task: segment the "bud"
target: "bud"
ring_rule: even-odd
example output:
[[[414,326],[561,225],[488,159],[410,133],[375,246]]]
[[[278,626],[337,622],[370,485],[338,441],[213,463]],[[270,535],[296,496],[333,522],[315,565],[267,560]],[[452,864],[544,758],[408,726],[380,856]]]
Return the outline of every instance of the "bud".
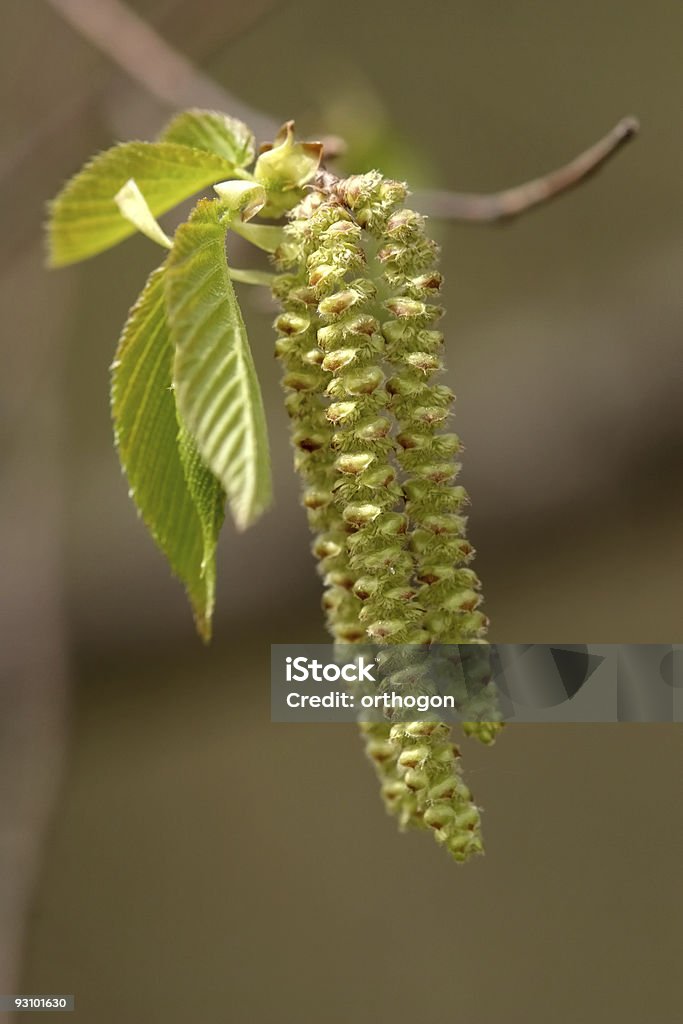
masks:
[[[434,463],[420,467],[420,474],[427,480],[437,484],[446,483],[454,478],[457,474],[457,468],[451,463]]]
[[[321,534],[315,541],[312,549],[315,556],[320,559],[338,556],[344,549],[344,540],[343,535],[331,534]]]
[[[333,423],[343,423],[347,421],[352,420],[356,411],[357,403],[352,401],[330,403],[326,411],[326,418]]]
[[[430,747],[426,746],[418,746],[405,749],[399,754],[398,763],[402,768],[416,768],[426,762],[430,755]]]
[[[362,440],[378,440],[387,436],[391,428],[391,421],[384,417],[380,417],[355,428],[355,436]],[[348,403],[353,404],[355,408],[355,403]]]
[[[420,517],[420,522],[423,527],[436,534],[445,533],[457,533],[462,532],[465,524],[465,519],[459,516],[446,514],[434,514]]]
[[[396,471],[392,466],[385,464],[372,469],[363,474],[362,484],[373,489],[386,488],[396,480]]]
[[[366,314],[360,314],[345,323],[346,333],[366,335],[370,337],[381,330],[378,320],[373,316]]]
[[[336,637],[340,642],[351,643],[356,643],[364,639],[366,635],[364,629],[356,623],[334,623],[334,632]]]
[[[387,601],[403,602],[410,601],[415,597],[417,592],[415,588],[408,586],[402,586],[404,587],[391,588],[385,591],[385,594]],[[430,641],[427,633],[426,642]]]
[[[309,488],[304,492],[303,501],[305,507],[313,510],[317,510],[328,506],[334,497],[331,492],[327,490],[323,490],[316,488]]]
[[[443,724],[436,722],[424,720],[410,723],[406,723],[401,726],[399,736],[403,736],[403,731],[407,737],[418,737],[440,735],[444,728],[449,730]],[[394,736],[392,729],[392,739]]]
[[[405,772],[404,780],[409,789],[413,790],[415,792],[426,788],[429,783],[429,777],[426,771],[410,769]]]
[[[419,293],[433,294],[439,291],[443,282],[443,277],[439,272],[431,271],[427,273],[419,275],[413,278],[410,283],[413,289]]]
[[[342,341],[344,333],[342,325],[338,324],[332,324],[318,329],[317,334],[317,341],[320,348],[325,352],[333,349],[335,345]]]
[[[355,241],[359,241],[361,236],[361,232],[358,226],[350,220],[342,219],[344,220],[338,220],[331,224],[324,232],[324,237],[329,238],[335,238],[342,235],[346,240],[351,238]]]
[[[379,188],[379,197],[382,202],[388,206],[396,205],[403,202],[408,194],[408,188],[406,183],[393,180],[385,179],[381,184]]]
[[[433,451],[440,456],[447,456],[451,457],[461,452],[463,449],[462,441],[458,435],[454,433],[434,435],[433,442]],[[458,470],[462,467],[458,466]]]
[[[388,320],[382,326],[382,334],[389,345],[399,348],[404,344],[406,340],[411,341],[415,330],[412,324],[408,324],[403,320]]]
[[[317,376],[313,374],[309,374],[301,372],[289,372],[283,379],[284,386],[296,391],[309,391],[318,388],[319,384],[319,380]]]
[[[358,302],[360,297],[356,291],[352,289],[346,289],[321,300],[318,305],[318,311],[321,316],[327,317],[338,316],[342,314],[352,306]]]
[[[391,637],[401,632],[404,627],[403,622],[398,620],[381,620],[367,624],[366,631],[369,637],[379,642],[389,641]]]
[[[344,509],[343,516],[344,521],[352,525],[359,527],[366,525],[374,521],[381,513],[381,508],[377,505],[369,503],[359,504],[349,505]]]
[[[383,764],[390,760],[394,757],[395,753],[394,747],[392,743],[388,741],[372,740],[367,745],[366,749],[370,757],[379,764]]]
[[[351,395],[371,394],[381,385],[384,379],[384,374],[378,367],[370,366],[360,370],[347,372],[341,377],[337,378],[328,386],[328,391],[332,392],[332,385],[336,384],[344,391]]]
[[[338,193],[343,202],[352,210],[368,202],[379,187],[381,182],[381,175],[376,171],[371,171],[361,175],[353,175],[340,182],[338,186]]]
[[[302,451],[309,452],[314,452],[319,450],[327,445],[328,437],[326,434],[304,430],[300,430],[295,432],[293,439],[295,446]]]
[[[316,366],[316,367],[321,366],[323,359],[323,353],[318,348],[312,348],[303,353],[301,357],[303,362],[309,365]]]
[[[338,268],[328,263],[324,263],[311,270],[309,274],[309,280],[312,287],[316,288],[330,281],[337,281],[342,278],[343,272]]]
[[[455,812],[452,808],[446,805],[440,804],[441,805],[431,806],[426,809],[423,820],[428,827],[440,830],[453,823],[456,817]]]
[[[403,487],[404,494],[409,501],[420,501],[432,494],[432,488],[429,482],[424,479],[419,478],[404,480]]]
[[[425,352],[412,352],[405,355],[405,360],[408,365],[426,374],[443,369],[443,365],[440,359],[435,355]]]
[[[472,831],[476,829],[480,826],[481,819],[479,809],[475,806],[470,804],[462,810],[457,811],[456,816],[456,824],[459,829],[468,830]]]
[[[353,362],[356,358],[359,351],[357,348],[342,348],[331,352],[324,356],[322,363],[322,367],[325,371],[336,372]]]
[[[373,462],[375,457],[370,453],[357,453],[355,454],[345,454],[338,457],[335,462],[335,466],[341,473],[355,475],[360,473],[367,469],[369,465]]]
[[[434,351],[439,349],[443,346],[444,338],[443,333],[437,330],[423,329],[418,332],[418,340],[425,350],[430,350]]]
[[[308,285],[305,286],[293,287],[286,292],[285,298],[294,302],[300,302],[307,306],[316,306],[318,300],[314,289]]]
[[[301,187],[313,177],[318,169],[322,155],[322,144],[318,142],[294,143],[294,121],[289,121],[283,126],[275,140],[272,148],[267,149],[259,156],[254,168],[255,180],[270,190],[287,191]]]
[[[414,211],[407,209],[401,209],[392,214],[388,219],[385,231],[386,235],[390,237],[402,240],[409,240],[411,236],[422,230],[424,225],[424,217]]]
[[[390,804],[400,801],[409,791],[405,783],[398,780],[392,780],[387,782],[383,783],[381,791],[384,798]]]
[[[412,416],[416,420],[429,426],[434,426],[439,424],[445,420],[449,415],[449,409],[438,406],[420,406],[413,410]]]
[[[481,842],[474,836],[467,834],[459,834],[457,833],[447,840],[447,846],[453,857],[457,862],[464,862],[471,854],[482,852],[482,847]]]
[[[376,592],[378,585],[378,581],[376,577],[370,576],[363,576],[358,579],[353,586],[353,593],[361,600],[365,600],[370,597]]]
[[[398,296],[385,301],[384,306],[395,316],[401,318],[414,318],[424,316],[429,313],[429,308],[422,302],[403,296]]]
[[[422,388],[421,384],[417,383],[409,377],[398,375],[388,379],[386,383],[386,389],[389,394],[401,398],[406,398],[412,396]]]
[[[281,337],[276,340],[275,345],[275,353],[277,357],[285,359],[292,355],[296,350],[296,342],[293,342],[289,337]]]
[[[457,591],[453,594],[443,600],[443,609],[453,611],[474,611],[482,601],[482,596],[475,591],[466,589]]]
[[[305,331],[310,327],[310,322],[309,318],[292,312],[286,312],[279,315],[274,322],[275,329],[285,335],[294,335]]]

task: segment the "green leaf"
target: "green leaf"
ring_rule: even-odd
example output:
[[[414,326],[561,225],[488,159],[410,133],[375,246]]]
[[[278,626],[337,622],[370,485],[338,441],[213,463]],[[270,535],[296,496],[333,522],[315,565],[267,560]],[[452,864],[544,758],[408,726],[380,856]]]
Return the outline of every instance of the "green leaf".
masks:
[[[131,496],[157,544],[166,556],[173,571],[185,585],[192,605],[198,630],[206,641],[210,638],[215,592],[215,550],[222,521],[225,496],[219,482],[202,463],[193,443],[179,424],[172,385],[173,352],[165,307],[165,283],[166,269],[163,265],[152,273],[123,330],[112,369],[111,396],[116,442],[122,466],[128,478]]]
[[[217,183],[213,187],[223,204],[231,211],[240,210],[242,222],[248,222],[264,207],[267,201],[267,194],[265,188],[261,185],[250,181],[240,180],[231,180]]]
[[[181,144],[210,152],[225,158],[236,168],[242,168],[251,163],[255,155],[255,143],[253,133],[240,121],[218,112],[208,110],[192,109],[179,114],[169,123],[160,136],[160,140]]]
[[[119,191],[115,197],[116,204],[121,213],[136,229],[161,246],[168,249],[172,248],[172,242],[163,230],[153,215],[146,200],[134,179],[130,178]]]
[[[115,201],[116,194],[133,177],[146,199],[153,217],[157,217],[197,192],[234,172],[234,166],[221,156],[173,143],[130,142],[116,146],[98,155],[70,180],[51,205],[48,231],[49,263],[54,267],[66,265],[102,252],[133,234],[136,228],[121,213]]]
[[[166,291],[171,334],[176,353],[173,372],[177,401],[181,416],[196,443],[201,456],[225,488],[232,513],[238,528],[247,528],[265,509],[271,501],[271,477],[266,424],[259,384],[254,367],[244,324],[230,279],[225,252],[225,238],[230,219],[237,214],[218,202],[201,200],[189,220],[178,228],[169,258]]]

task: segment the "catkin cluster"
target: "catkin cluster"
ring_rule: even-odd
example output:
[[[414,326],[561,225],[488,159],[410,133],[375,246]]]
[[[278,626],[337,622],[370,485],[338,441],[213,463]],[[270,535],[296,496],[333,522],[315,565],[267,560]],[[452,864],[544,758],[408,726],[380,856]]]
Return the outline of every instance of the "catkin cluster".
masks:
[[[480,584],[469,564],[474,552],[465,535],[467,494],[456,482],[461,444],[456,434],[442,432],[453,402],[453,392],[431,379],[442,370],[443,335],[434,327],[443,311],[433,300],[441,287],[436,244],[426,236],[423,217],[403,207],[406,187],[372,172],[340,181],[323,173],[314,189],[292,210],[284,243],[275,256],[280,270],[274,289],[283,309],[275,324],[278,331],[277,353],[283,364],[296,466],[305,483],[303,499],[315,537],[313,548],[325,586],[324,603],[330,630],[338,642],[414,645],[484,643],[487,621],[480,609]],[[479,812],[461,776],[458,750],[450,740],[450,727],[438,722],[390,723],[384,721],[362,724],[368,753],[377,767],[385,803],[403,827],[431,828],[458,861],[481,849]],[[468,731],[490,742],[499,726],[478,721]]]

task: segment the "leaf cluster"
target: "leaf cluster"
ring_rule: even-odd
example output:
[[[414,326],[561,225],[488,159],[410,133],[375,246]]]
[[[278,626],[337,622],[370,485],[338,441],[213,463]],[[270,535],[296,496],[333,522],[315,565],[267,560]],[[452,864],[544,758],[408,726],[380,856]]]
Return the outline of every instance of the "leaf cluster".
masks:
[[[320,146],[295,142],[291,122],[257,159],[253,134],[242,122],[217,112],[191,109],[176,116],[154,142],[126,142],[99,154],[70,180],[49,207],[48,256],[51,267],[62,267],[101,253],[139,231],[167,250],[166,259],[150,275],[123,328],[111,371],[111,407],[117,451],[138,512],[188,593],[198,630],[206,641],[210,638],[216,579],[215,556],[226,503],[238,529],[248,528],[270,505],[272,490],[267,428],[260,387],[232,280],[269,285],[271,276],[259,271],[228,267],[225,241],[231,230],[271,253],[281,241],[282,227],[252,222],[255,215],[281,216],[301,197],[301,188],[316,172],[320,158]],[[170,239],[156,218],[211,185],[215,197],[201,199]]]

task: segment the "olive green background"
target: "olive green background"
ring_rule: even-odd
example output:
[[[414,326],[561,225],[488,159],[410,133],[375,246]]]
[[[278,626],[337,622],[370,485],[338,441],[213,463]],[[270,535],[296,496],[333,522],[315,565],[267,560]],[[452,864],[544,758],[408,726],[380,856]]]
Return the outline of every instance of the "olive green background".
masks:
[[[75,993],[78,1019],[94,1024],[200,1022],[462,1024],[676,1024],[681,1018],[683,812],[680,726],[510,727],[492,750],[464,746],[467,774],[485,813],[486,857],[456,867],[427,835],[399,835],[384,811],[353,727],[272,725],[269,721],[269,643],[324,641],[317,580],[291,462],[266,298],[240,289],[272,429],[275,507],[245,536],[226,528],[220,551],[216,642],[206,650],[194,636],[184,597],[134,515],[112,448],[107,396],[108,369],[120,324],[158,255],[146,239],[134,240],[81,267],[50,274],[43,270],[40,231],[44,203],[92,152],[119,138],[154,134],[170,114],[37,0],[5,0],[0,55],[3,79],[2,178],[3,258],[2,484],[3,620],[0,708],[0,846],[17,872],[0,886],[0,953],[16,944],[22,991]],[[683,543],[681,527],[681,341],[683,333],[683,7],[678,0],[602,0],[318,3],[140,0],[133,5],[230,92],[276,120],[294,117],[304,133],[338,132],[348,138],[350,170],[376,165],[419,186],[491,191],[556,167],[629,112],[642,118],[642,136],[588,185],[504,228],[433,223],[444,253],[448,381],[458,393],[457,428],[467,443],[463,480],[472,497],[471,528],[495,640],[502,642],[681,642]],[[33,852],[31,878],[22,876],[24,842]],[[242,266],[253,256],[240,242],[230,254]]]

